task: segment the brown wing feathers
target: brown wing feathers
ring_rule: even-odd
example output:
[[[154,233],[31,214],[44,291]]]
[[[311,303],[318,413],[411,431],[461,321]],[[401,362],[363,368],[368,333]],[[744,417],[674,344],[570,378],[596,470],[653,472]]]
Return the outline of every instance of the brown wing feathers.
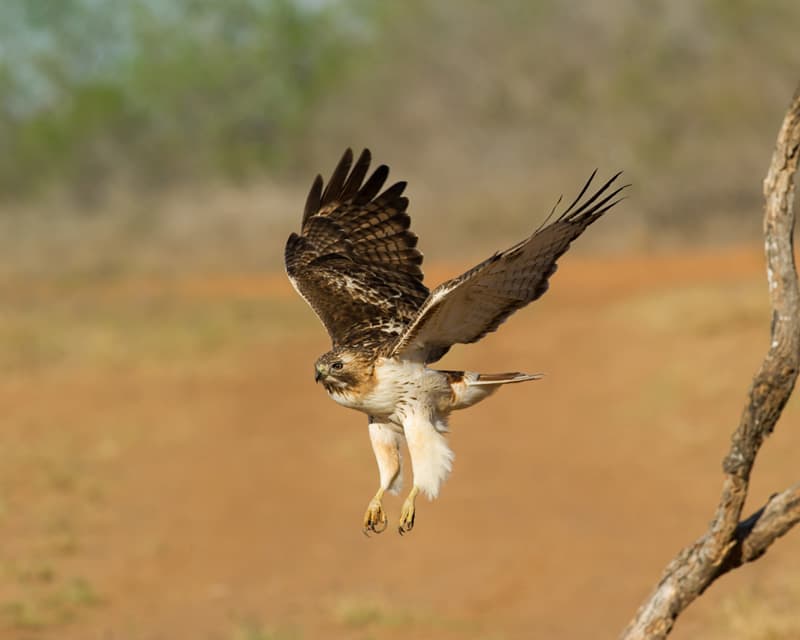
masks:
[[[364,348],[388,349],[395,355],[419,351],[428,363],[439,359],[452,344],[474,342],[495,329],[514,312],[545,293],[559,258],[585,229],[621,200],[617,197],[627,185],[608,191],[620,174],[616,174],[583,202],[597,171],[593,173],[573,202],[553,222],[549,222],[556,208],[530,237],[503,252],[498,253],[429,294],[422,281],[422,254],[416,249],[417,237],[409,230],[408,201],[402,194],[407,184],[398,181],[381,192],[390,170],[382,164],[368,176],[371,154],[365,149],[353,165],[353,153],[347,149],[327,184],[317,175],[307,197],[300,234],[291,234],[286,244],[286,268],[292,282],[323,321],[335,345],[347,344]]]
[[[378,166],[365,182],[371,159],[369,151],[364,150],[354,165],[352,152],[348,149],[340,160],[326,186],[318,175],[309,191],[303,215],[301,234],[292,234],[287,243],[285,257],[287,271],[294,285],[320,317],[335,344],[355,341],[365,347],[397,337],[429,294],[422,282],[422,254],[416,249],[417,237],[409,230],[410,218],[406,212],[408,201],[402,194],[406,185],[401,181],[380,192],[388,176],[389,169],[384,165]]]
[[[358,204],[365,204],[374,198],[378,193],[388,177],[388,168],[385,164],[378,166],[367,182],[362,187],[362,183],[367,173],[371,159],[371,155],[368,149],[364,149],[351,173],[350,171],[353,159],[352,149],[347,149],[337,165],[327,185],[323,191],[324,182],[321,175],[317,175],[308,194],[302,221],[303,227],[309,217],[318,213],[324,208],[332,204],[340,204],[352,201]]]
[[[433,362],[443,356],[452,344],[474,342],[498,328],[512,313],[540,297],[547,291],[549,278],[557,269],[556,261],[585,229],[621,200],[616,198],[626,185],[607,192],[620,174],[616,174],[596,191],[589,199],[579,205],[595,176],[595,171],[569,207],[553,222],[546,226],[541,226],[528,238],[507,250],[496,254],[460,276],[439,286],[432,293],[394,349],[392,354],[397,355],[409,352],[420,352],[427,362]]]

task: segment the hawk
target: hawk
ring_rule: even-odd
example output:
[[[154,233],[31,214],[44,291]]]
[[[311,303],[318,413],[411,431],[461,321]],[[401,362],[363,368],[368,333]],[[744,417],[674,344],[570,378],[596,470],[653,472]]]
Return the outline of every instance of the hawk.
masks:
[[[478,403],[505,384],[536,380],[542,376],[517,372],[488,374],[430,368],[456,343],[473,343],[497,329],[511,314],[545,294],[557,260],[588,227],[622,199],[617,197],[626,186],[615,186],[618,173],[585,199],[596,170],[570,206],[547,225],[554,212],[527,238],[430,291],[423,282],[422,255],[416,247],[418,238],[411,230],[403,181],[382,190],[390,169],[380,164],[367,178],[372,155],[365,149],[354,163],[352,151],[347,148],[326,186],[318,174],[305,202],[300,234],[290,234],[285,249],[285,268],[294,287],[316,313],[331,337],[332,348],[315,362],[315,379],[337,403],[367,414],[369,435],[378,466],[380,486],[368,506],[363,521],[364,534],[384,532],[388,521],[381,503],[385,492],[399,493],[402,483],[401,445],[405,440],[411,461],[413,485],[401,509],[398,530],[402,535],[414,528],[416,496],[422,491],[432,501],[451,470],[454,457],[446,439],[449,413]]]

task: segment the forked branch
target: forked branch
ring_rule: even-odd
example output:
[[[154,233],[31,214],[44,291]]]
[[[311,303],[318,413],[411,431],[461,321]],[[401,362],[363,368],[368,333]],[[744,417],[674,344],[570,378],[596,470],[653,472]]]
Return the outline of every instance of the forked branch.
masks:
[[[800,294],[793,252],[794,211],[794,179],[800,155],[800,86],[783,121],[763,188],[765,197],[764,230],[768,282],[772,313],[770,348],[750,387],[748,400],[723,463],[725,475],[720,500],[707,533],[679,552],[666,568],[659,582],[621,636],[622,640],[655,640],[667,637],[680,613],[721,575],[761,556],[773,542],[800,521],[800,483],[772,497],[765,506],[742,521],[742,511],[747,495],[751,471],[758,452],[765,438],[770,435],[792,393],[800,368]]]

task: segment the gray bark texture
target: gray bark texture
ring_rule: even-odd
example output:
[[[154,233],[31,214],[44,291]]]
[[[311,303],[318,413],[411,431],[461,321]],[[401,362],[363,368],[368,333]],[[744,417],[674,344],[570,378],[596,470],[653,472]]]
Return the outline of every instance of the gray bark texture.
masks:
[[[658,583],[621,635],[621,640],[654,640],[667,638],[678,615],[720,576],[763,555],[770,545],[800,521],[800,482],[772,496],[764,506],[749,517],[742,519],[742,511],[747,495],[750,476],[757,454],[765,438],[771,434],[793,390],[800,366],[800,295],[793,251],[794,211],[794,181],[800,155],[800,87],[798,87],[783,121],[763,187],[765,199],[764,231],[768,286],[772,312],[770,347],[750,387],[747,402],[723,462],[724,479],[720,499],[708,529],[703,535],[681,551],[668,565]]]

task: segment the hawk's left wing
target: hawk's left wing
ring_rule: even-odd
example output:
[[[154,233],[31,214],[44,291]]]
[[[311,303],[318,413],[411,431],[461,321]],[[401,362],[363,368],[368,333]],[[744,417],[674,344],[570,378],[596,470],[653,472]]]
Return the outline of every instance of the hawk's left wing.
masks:
[[[530,237],[505,251],[497,253],[465,273],[437,287],[431,294],[393,350],[392,356],[416,356],[428,363],[434,362],[443,356],[453,344],[476,342],[488,333],[494,331],[514,312],[540,297],[547,291],[549,278],[557,269],[556,261],[583,231],[619,201],[614,199],[624,187],[619,187],[608,194],[608,189],[620,174],[614,176],[585,202],[577,206],[595,176],[594,172],[576,199],[558,219],[534,232]]]
[[[396,339],[406,328],[429,294],[422,281],[422,254],[416,249],[417,237],[409,228],[411,220],[406,211],[409,200],[401,195],[406,183],[399,182],[380,192],[388,175],[388,168],[381,164],[365,182],[371,158],[368,150],[364,150],[354,165],[352,151],[347,149],[324,189],[322,178],[318,175],[309,193],[303,216],[301,234],[292,233],[285,246],[285,266],[291,282],[316,313],[325,326],[335,346],[349,344],[372,348]]]

